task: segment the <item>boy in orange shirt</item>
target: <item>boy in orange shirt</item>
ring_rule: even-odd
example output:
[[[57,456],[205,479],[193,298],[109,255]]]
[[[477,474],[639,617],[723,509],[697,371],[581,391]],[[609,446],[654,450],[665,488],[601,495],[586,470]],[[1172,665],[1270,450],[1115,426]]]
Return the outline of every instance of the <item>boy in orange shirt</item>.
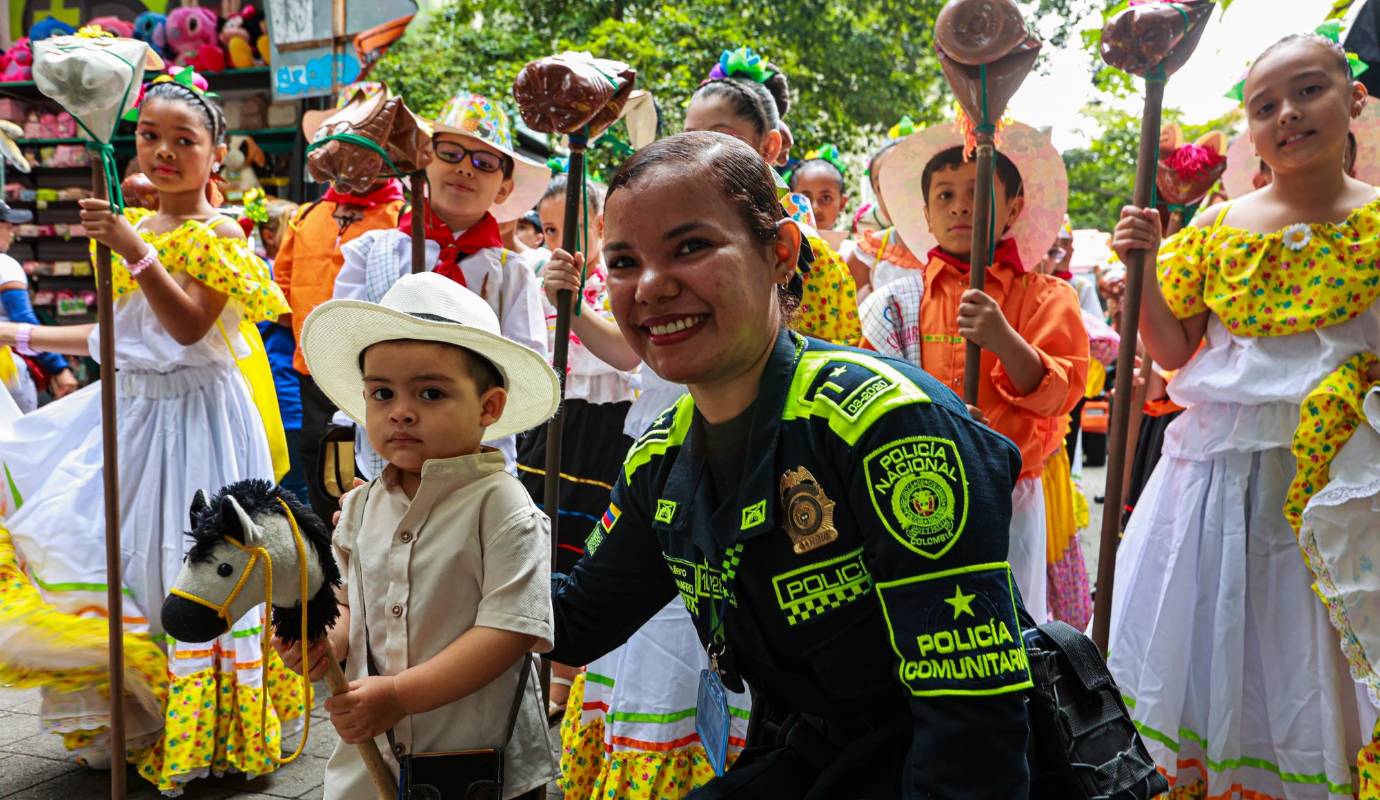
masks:
[[[1014,441],[1022,452],[1023,468],[1013,496],[1009,559],[1027,608],[1039,623],[1047,619],[1046,532],[1041,476],[1046,459],[1061,443],[1060,424],[1085,391],[1090,349],[1076,293],[1066,282],[1033,270],[1057,236],[1065,208],[1068,183],[1061,158],[1044,135],[1016,122],[999,133],[993,196],[993,229],[998,240],[984,291],[969,289],[969,269],[976,176],[976,162],[964,158],[964,145],[956,126],[946,123],[914,134],[894,149],[882,185],[903,240],[916,243],[916,254],[928,251],[919,310],[919,365],[961,394],[968,341],[982,347],[979,392],[973,415]],[[900,321],[917,313],[913,307],[894,309]],[[890,302],[882,291],[873,302]]]

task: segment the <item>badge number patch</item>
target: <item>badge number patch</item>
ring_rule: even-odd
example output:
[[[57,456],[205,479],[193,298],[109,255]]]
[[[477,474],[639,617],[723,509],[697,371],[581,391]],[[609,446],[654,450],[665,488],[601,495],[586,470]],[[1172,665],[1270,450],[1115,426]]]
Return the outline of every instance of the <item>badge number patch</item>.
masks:
[[[915,696],[955,695],[968,696],[994,695],[1026,689],[1032,685],[1027,655],[1016,613],[1013,583],[1008,563],[1000,562],[972,566],[876,584],[894,650],[900,660],[898,679]]]
[[[875,450],[864,459],[864,475],[875,512],[886,528],[901,544],[914,552],[932,559],[939,559],[956,543],[964,528],[968,511],[968,490],[963,464],[956,445],[951,440],[926,436],[915,436],[893,441]]]

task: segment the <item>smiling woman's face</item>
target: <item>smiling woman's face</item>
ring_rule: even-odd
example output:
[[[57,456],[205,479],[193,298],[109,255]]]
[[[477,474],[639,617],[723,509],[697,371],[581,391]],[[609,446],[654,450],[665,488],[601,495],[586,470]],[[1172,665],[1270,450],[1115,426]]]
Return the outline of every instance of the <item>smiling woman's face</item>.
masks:
[[[757,241],[734,200],[725,196],[706,169],[697,164],[671,163],[651,168],[622,189],[611,193],[604,212],[604,250],[611,307],[623,334],[639,357],[664,379],[683,384],[708,384],[734,376],[754,363],[777,334],[781,319],[775,288],[789,276],[793,263],[778,264],[777,245]]]

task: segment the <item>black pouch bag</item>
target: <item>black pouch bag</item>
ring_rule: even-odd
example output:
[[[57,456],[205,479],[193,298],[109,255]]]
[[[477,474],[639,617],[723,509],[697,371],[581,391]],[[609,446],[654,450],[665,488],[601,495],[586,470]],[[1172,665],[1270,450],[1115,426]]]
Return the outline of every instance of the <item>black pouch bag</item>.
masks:
[[[1147,751],[1102,656],[1092,641],[1069,625],[1057,621],[1030,627],[1026,619],[1027,626],[1023,632],[1034,686],[1026,696],[1031,731],[1028,761],[1031,774],[1031,800],[1147,800],[1168,791],[1168,784]]]

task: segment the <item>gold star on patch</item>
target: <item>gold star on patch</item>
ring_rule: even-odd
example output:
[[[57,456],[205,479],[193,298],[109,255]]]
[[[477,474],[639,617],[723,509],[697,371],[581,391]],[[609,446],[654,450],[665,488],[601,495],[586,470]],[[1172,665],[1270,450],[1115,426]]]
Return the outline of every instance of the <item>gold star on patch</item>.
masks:
[[[977,616],[971,607],[971,604],[976,595],[974,594],[963,594],[961,586],[955,586],[955,595],[951,598],[943,600],[954,608],[954,619],[957,620],[961,614],[966,613],[971,616]]]
[[[830,377],[835,378],[839,377],[847,371],[847,365],[841,365],[836,368],[830,372]]]

